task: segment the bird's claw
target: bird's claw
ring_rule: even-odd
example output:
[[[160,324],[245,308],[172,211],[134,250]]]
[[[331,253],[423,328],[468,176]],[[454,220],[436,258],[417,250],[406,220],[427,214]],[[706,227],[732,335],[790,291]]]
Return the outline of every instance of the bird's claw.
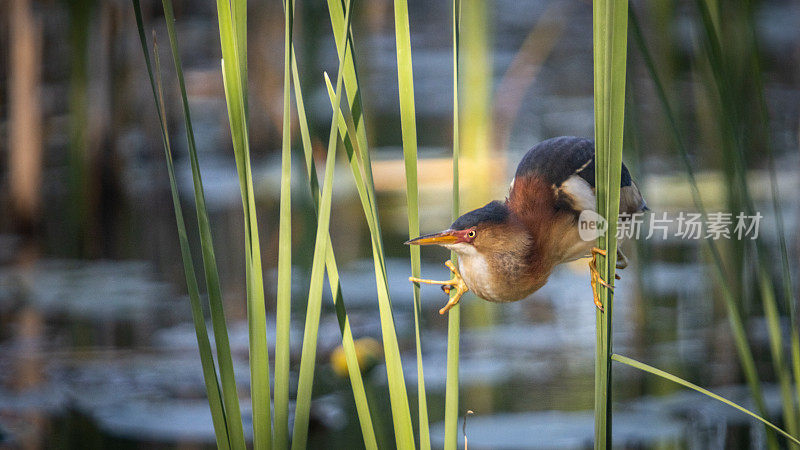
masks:
[[[466,293],[469,289],[452,261],[449,260],[444,263],[451,271],[453,275],[452,279],[445,281],[439,281],[414,277],[409,277],[409,281],[416,283],[433,284],[439,284],[444,292],[448,294],[454,289],[456,290],[455,294],[449,300],[445,306],[439,310],[439,314],[443,315],[459,302],[464,293]]]
[[[605,256],[607,255],[607,251],[596,247],[591,248],[592,257],[589,263],[591,278],[591,287],[592,287],[594,303],[601,312],[604,311],[604,307],[599,297],[597,289],[597,283],[607,288],[613,292],[614,286],[607,283],[600,275],[596,265],[597,261],[597,254]],[[619,280],[620,278],[618,274],[615,274],[615,279]]]

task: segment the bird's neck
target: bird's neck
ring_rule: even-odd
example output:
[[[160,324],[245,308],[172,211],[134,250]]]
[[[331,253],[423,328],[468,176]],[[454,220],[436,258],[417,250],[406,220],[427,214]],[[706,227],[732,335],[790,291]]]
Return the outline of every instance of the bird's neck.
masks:
[[[532,178],[515,179],[515,186],[506,202],[510,212],[510,220],[518,222],[528,235],[529,239],[527,250],[527,257],[531,272],[535,274],[544,274],[544,282],[556,264],[561,263],[560,247],[559,242],[564,239],[565,232],[573,228],[575,219],[573,215],[558,209],[555,203],[555,197],[552,186],[542,179]]]

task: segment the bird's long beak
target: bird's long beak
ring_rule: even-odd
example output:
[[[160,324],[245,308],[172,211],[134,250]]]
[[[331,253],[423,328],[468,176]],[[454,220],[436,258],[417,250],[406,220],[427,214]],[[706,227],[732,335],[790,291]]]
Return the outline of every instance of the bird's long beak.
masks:
[[[459,242],[459,237],[456,231],[447,229],[441,232],[423,235],[405,242],[408,245],[434,245],[453,244]]]

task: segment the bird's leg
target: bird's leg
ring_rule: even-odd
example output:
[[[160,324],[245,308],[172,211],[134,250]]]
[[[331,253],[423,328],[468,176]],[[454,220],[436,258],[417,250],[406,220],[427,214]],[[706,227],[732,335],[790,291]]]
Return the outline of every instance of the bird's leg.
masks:
[[[589,263],[591,278],[591,285],[593,293],[594,303],[600,311],[604,311],[603,305],[599,298],[597,290],[597,284],[604,286],[613,292],[614,287],[603,280],[599,273],[596,265],[597,255],[599,254],[604,256],[608,255],[606,251],[595,247],[591,248],[592,257]]]
[[[620,269],[625,269],[628,265],[628,258],[624,255],[619,247],[617,249],[617,255],[616,268],[622,270]],[[619,279],[618,277],[617,275],[617,279]]]
[[[455,288],[457,293],[450,299],[444,307],[439,310],[439,313],[443,315],[459,302],[461,297],[469,290],[467,286],[453,262],[449,260],[444,263],[451,271],[453,276],[450,280],[444,281],[439,281],[414,277],[409,277],[409,281],[417,283],[432,284],[442,285],[442,290],[449,294],[451,289]]]

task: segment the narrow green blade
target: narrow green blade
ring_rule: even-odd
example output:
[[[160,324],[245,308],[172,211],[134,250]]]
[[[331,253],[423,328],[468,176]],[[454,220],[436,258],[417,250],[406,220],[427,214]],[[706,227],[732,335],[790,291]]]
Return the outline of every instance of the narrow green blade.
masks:
[[[247,310],[250,352],[251,397],[253,412],[254,448],[259,449],[269,449],[272,445],[271,418],[270,373],[266,333],[266,316],[261,255],[250,159],[247,117],[246,34],[246,0],[233,0],[232,4],[227,0],[217,0],[217,11],[222,53],[222,74],[229,120],[243,207],[245,235],[245,273],[247,288]]]
[[[459,361],[460,339],[460,303],[448,311],[447,376],[445,394],[445,425],[444,448],[447,450],[456,448],[458,439],[457,435],[459,400]],[[453,172],[452,203],[452,219],[455,220],[460,215],[460,193],[459,170],[460,146],[459,95],[458,97],[459,72],[461,0],[453,0],[452,18],[453,54]],[[454,264],[458,263],[456,252],[451,251],[451,259]]]
[[[236,384],[221,291],[221,287],[213,244],[209,218],[207,210],[193,129],[175,28],[175,21],[171,0],[162,0],[166,23],[181,94],[194,187],[196,209],[209,302],[219,364],[226,410],[229,418],[229,428],[231,436],[231,445],[237,448],[245,444],[238,398],[238,390]]]
[[[790,324],[790,356],[792,368],[787,367],[783,353],[782,333],[780,333],[780,319],[777,313],[777,303],[774,295],[765,299],[765,309],[769,307],[776,312],[769,321],[771,332],[771,346],[776,373],[779,374],[786,427],[791,434],[796,435],[800,434],[800,415],[792,393],[792,378],[793,376],[797,402],[800,402],[800,340],[796,339],[800,331],[800,327],[798,323],[794,291],[789,260],[785,229],[776,173],[774,153],[771,140],[769,122],[769,113],[766,101],[760,48],[755,20],[756,13],[753,3],[748,3],[744,16],[749,44],[750,73],[759,107],[756,126],[763,141],[763,146],[766,150],[770,179],[771,197],[776,226],[776,230],[779,240],[778,245],[781,256],[781,270],[783,293]],[[761,263],[757,267],[762,271],[767,264],[763,250],[758,252]],[[770,277],[764,277],[770,281],[769,287],[762,283],[764,288],[772,288]],[[799,450],[800,446],[792,445],[792,449]],[[772,301],[773,305],[766,305],[767,301]]]
[[[337,47],[341,51],[342,46],[351,46],[344,63],[344,84],[356,131],[357,157],[360,161],[359,169],[363,174],[363,185],[359,194],[365,207],[365,214],[370,231],[371,243],[376,276],[376,282],[383,343],[396,444],[398,448],[415,448],[414,435],[404,378],[389,294],[380,224],[375,196],[369,149],[367,142],[355,62],[352,50],[352,39],[345,39],[343,30],[350,35],[349,27],[343,19],[345,17],[340,0],[328,0],[328,6]]]
[[[383,242],[380,236],[380,222],[375,199],[374,184],[371,166],[371,159],[366,134],[365,122],[363,116],[363,109],[353,48],[352,28],[349,32],[350,38],[347,44],[350,48],[345,61],[344,85],[348,101],[348,106],[352,113],[356,131],[356,137],[355,141],[363,151],[358,154],[361,169],[365,180],[366,192],[371,210],[370,215],[375,219],[372,225],[377,229],[377,239],[372,240],[379,252],[380,270],[385,273],[385,263],[383,257]],[[328,7],[337,48],[343,45],[344,39],[339,38],[344,27],[342,6],[340,1],[334,0],[328,0]]]
[[[797,424],[793,399],[790,369],[786,366],[780,316],[778,309],[774,286],[764,263],[757,266],[757,274],[761,297],[770,343],[770,351],[772,358],[774,370],[778,379],[781,394],[783,414],[785,426],[790,434],[797,435]]]
[[[696,4],[702,20],[702,44],[712,77],[710,79],[716,95],[712,95],[712,104],[718,109],[723,158],[728,189],[728,198],[732,211],[746,211],[751,217],[756,211],[748,188],[746,152],[750,144],[749,138],[742,135],[761,136],[760,142],[752,142],[759,147],[771,148],[767,124],[769,119],[763,100],[759,100],[761,108],[752,108],[751,104],[739,101],[755,93],[736,82],[743,74],[750,80],[747,84],[755,86],[756,96],[761,97],[761,72],[758,66],[758,47],[755,41],[755,32],[751,16],[755,13],[751,6],[737,10],[730,19],[737,20],[743,16],[747,24],[737,23],[739,29],[736,34],[744,36],[745,45],[752,45],[744,55],[738,44],[735,48],[729,44],[728,27],[720,27],[721,12],[732,13],[697,0]],[[771,278],[766,273],[764,268],[771,262],[766,259],[766,253],[760,241],[746,247],[741,240],[732,240],[731,244],[738,257],[734,259],[736,277],[728,278],[727,283],[733,285],[740,296],[739,302],[744,306],[751,294],[738,274],[744,271],[744,260],[747,252],[754,253],[757,264],[755,278],[759,280],[762,305],[766,316],[773,365],[780,385],[783,410],[787,428],[791,434],[796,434],[798,425],[792,396],[790,375],[785,363],[777,303]],[[767,444],[769,448],[779,448],[773,432],[767,428]],[[746,114],[751,111],[762,112],[762,116],[755,119],[750,119]],[[749,120],[756,120],[760,125],[753,126]],[[748,73],[741,73],[749,69]]]
[[[275,449],[285,449],[289,447],[289,431],[288,418],[289,396],[290,352],[291,298],[292,235],[291,214],[291,62],[294,58],[292,39],[294,0],[286,0],[284,4],[285,20],[285,37],[283,119],[279,237],[277,293],[276,306],[275,397]]]
[[[404,160],[405,166],[409,240],[420,235],[417,169],[417,144],[416,121],[409,19],[408,14],[408,5],[406,0],[394,0],[394,11],[399,97]],[[414,309],[415,337],[417,368],[419,439],[420,449],[430,449],[430,437],[422,355],[422,348],[420,326],[420,286],[413,282],[412,290]],[[419,246],[409,246],[410,254],[411,276],[420,277],[421,269],[420,250]]]
[[[154,77],[144,32],[140,5],[139,0],[132,0],[141,44],[153,93],[160,125],[170,183],[171,195],[175,214],[185,278],[189,295],[193,321],[203,370],[204,379],[216,437],[217,447],[221,449],[230,449],[228,425],[218,381],[206,325],[202,310],[198,285],[182,211],[175,174],[171,148],[164,110],[159,69],[159,80],[157,85]],[[158,54],[156,50],[156,67],[160,66]]]
[[[728,319],[731,327],[741,366],[747,382],[759,412],[764,416],[766,410],[761,387],[751,347],[748,341],[739,305],[737,298],[730,285],[721,253],[715,241],[705,238],[702,242],[712,256],[714,273],[728,312]],[[666,92],[640,28],[636,15],[631,10],[630,17],[632,35],[641,53],[647,69],[656,90],[657,97],[667,119],[668,124],[686,172],[694,204],[704,218],[707,214],[698,187],[692,163],[676,115],[670,105]]]
[[[343,141],[354,179],[354,183],[365,214],[371,214],[372,206],[370,202],[370,198],[360,155],[362,151],[357,140],[351,138],[356,134],[355,125],[350,112],[346,106],[343,106],[338,116],[339,135],[343,136]],[[325,80],[331,104],[334,105],[335,95],[335,90],[326,75]],[[373,220],[368,220],[368,226],[371,234],[378,233]]]
[[[663,378],[694,390],[715,399],[739,410],[760,421],[784,436],[793,443],[800,444],[800,440],[775,425],[757,414],[727,399],[681,378],[664,371],[635,360],[615,353],[611,358],[612,359],[643,371],[659,376]]]
[[[325,262],[329,284],[342,335],[342,343],[355,402],[365,446],[369,450],[378,448],[367,398],[347,314],[339,281],[338,270],[333,249],[329,244]],[[303,146],[307,172],[315,213],[319,208],[320,190],[313,155],[313,151],[295,56],[293,51],[292,56],[292,72],[299,124]],[[343,128],[340,127],[340,135],[344,135]]]
[[[324,278],[325,260],[329,245],[329,235],[330,215],[333,190],[333,180],[336,157],[338,132],[337,121],[337,110],[332,113],[324,182],[319,206],[314,253],[313,257],[300,367],[292,443],[292,449],[303,449],[307,447],[309,417],[315,365],[316,361],[317,337],[321,310],[321,301]],[[347,46],[345,45],[338,52],[339,64],[337,78],[335,104],[340,104],[344,62]],[[349,0],[347,0],[345,16],[345,30],[349,28],[351,7]],[[347,39],[346,30],[342,36]]]
[[[369,191],[367,177],[364,172],[363,159],[360,155],[363,151],[360,147],[357,139],[351,139],[356,133],[355,125],[350,110],[344,105],[338,121],[340,133],[343,138],[355,184],[367,221],[370,232],[380,312],[382,318],[387,317],[391,318],[391,306],[388,290],[387,278],[384,262],[384,256],[377,242],[380,237],[380,232],[373,211],[373,205]],[[401,365],[399,361],[399,351],[394,326],[393,319],[381,322],[384,339],[391,341],[387,348],[394,349],[394,353],[387,359],[387,368],[392,367],[395,371],[388,375],[390,388],[390,401],[392,393],[392,385],[402,387],[405,396],[405,384],[401,371],[396,376],[397,364]],[[410,439],[409,443],[414,444],[412,425],[406,397],[405,408],[409,415],[397,415],[393,410],[393,418],[395,425],[395,439],[398,440],[398,432],[402,433],[400,437]],[[334,90],[326,76],[326,81],[332,105],[335,99]],[[386,352],[387,345],[384,341],[384,351]],[[395,397],[402,401],[403,397]],[[379,423],[377,417],[374,422]]]
[[[608,256],[599,258],[598,267],[601,277],[605,280],[614,280],[616,257],[616,229],[619,205],[624,122],[625,87],[627,47],[627,0],[598,0],[593,3],[594,104],[595,128],[595,167],[597,212],[606,219],[608,226],[606,233],[598,239],[598,245]],[[605,311],[597,311],[597,344],[595,374],[595,448],[603,449],[612,447],[611,423],[611,371],[613,292],[598,283],[597,288]]]

